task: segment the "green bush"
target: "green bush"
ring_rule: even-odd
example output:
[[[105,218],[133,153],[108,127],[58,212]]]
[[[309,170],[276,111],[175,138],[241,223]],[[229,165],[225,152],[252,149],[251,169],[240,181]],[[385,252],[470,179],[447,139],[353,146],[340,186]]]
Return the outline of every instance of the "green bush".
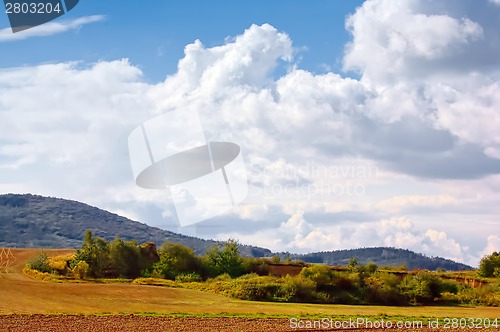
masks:
[[[221,249],[215,245],[212,246],[207,250],[206,255],[203,261],[205,268],[208,272],[208,275],[212,277],[226,273],[233,277],[233,278],[245,274],[245,269],[243,264],[243,260],[239,255],[240,251],[239,250],[238,243],[234,240],[228,240]]]
[[[356,289],[355,281],[353,279],[350,273],[343,272],[336,275],[333,281],[333,283],[338,289],[346,291],[355,291]]]
[[[361,302],[359,298],[355,296],[352,292],[345,291],[341,291],[332,294],[332,303],[341,304],[350,304],[348,305],[360,304]]]
[[[81,249],[76,252],[74,262],[71,266],[71,268],[80,261],[85,261],[89,266],[88,274],[93,277],[98,278],[112,276],[112,263],[109,254],[109,242],[102,238],[98,237],[93,237],[92,231],[87,230],[84,237],[84,241]]]
[[[485,256],[481,259],[479,268],[478,272],[479,276],[484,277],[489,277],[500,276],[500,253],[498,252],[494,252],[490,255]]]
[[[317,285],[324,285],[332,283],[334,273],[330,268],[324,265],[320,264],[316,264],[308,267],[303,268],[299,275],[302,277],[313,281]]]
[[[365,271],[370,274],[374,274],[378,269],[378,268],[377,264],[373,262],[370,262],[365,265]]]
[[[201,262],[192,249],[179,243],[165,242],[159,250],[160,261],[157,266],[160,267],[165,278],[174,279],[178,274],[195,273],[201,275],[203,274]]]
[[[408,301],[402,292],[399,286],[400,282],[399,278],[392,274],[378,272],[370,277],[366,278],[366,289],[364,295],[365,303],[387,305],[403,305],[408,304]]]
[[[85,279],[87,276],[89,269],[89,265],[84,261],[78,261],[72,270],[73,276],[77,279]]]
[[[52,270],[49,264],[48,257],[46,253],[42,251],[39,255],[31,259],[27,264],[30,269],[35,270],[41,272],[49,273],[53,271]]]
[[[141,259],[141,253],[139,247],[135,241],[124,241],[118,238],[116,238],[109,246],[110,271],[106,274],[113,277],[136,278],[140,275]]]
[[[174,273],[170,270],[168,265],[163,262],[160,261],[153,264],[153,265],[146,269],[142,271],[141,276],[147,278],[161,278],[173,280],[175,279],[175,277]]]
[[[474,305],[500,306],[500,290],[498,285],[489,284],[482,287],[473,288],[468,285],[460,285],[459,290],[457,294],[447,294],[447,299],[451,299],[461,304]]]
[[[245,300],[264,301],[268,301],[273,299],[280,286],[276,283],[269,283],[247,282],[240,282],[235,284],[235,286],[231,294],[234,297]]]
[[[232,280],[232,278],[229,274],[225,273],[223,274],[221,274],[215,277],[214,280],[219,281],[228,281]]]
[[[187,273],[183,274],[180,274],[175,277],[175,281],[178,282],[201,282],[202,280],[201,276],[199,274],[195,273]]]
[[[441,279],[440,289],[441,293],[445,293],[457,294],[459,290],[459,286],[457,282],[456,281],[448,280]]]
[[[261,276],[265,276],[269,274],[269,271],[268,262],[266,259],[258,258],[244,258],[242,264],[242,266],[244,273],[249,274],[249,273],[253,273],[257,274]]]
[[[408,274],[403,280],[401,284],[401,288],[403,292],[408,298],[408,299],[414,303],[432,303],[435,298],[439,298],[441,295],[441,279],[436,275],[429,272],[421,271],[414,275]]]
[[[301,276],[295,276],[293,277],[288,275],[282,279],[281,286],[278,291],[277,296],[278,299],[287,302],[306,302],[313,299],[313,294],[316,290],[316,284],[314,281],[305,278]]]

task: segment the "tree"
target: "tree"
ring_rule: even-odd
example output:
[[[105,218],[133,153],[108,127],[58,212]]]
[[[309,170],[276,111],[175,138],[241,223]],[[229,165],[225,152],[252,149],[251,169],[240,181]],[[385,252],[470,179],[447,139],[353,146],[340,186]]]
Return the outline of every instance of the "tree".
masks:
[[[129,278],[137,278],[140,274],[140,260],[141,256],[139,247],[135,241],[128,241],[126,242],[118,238],[114,238],[116,239],[110,244],[109,249],[109,255],[111,266],[110,272],[114,277],[119,276]]]
[[[354,272],[358,266],[358,261],[357,257],[352,257],[349,261],[348,265],[348,269],[352,272]]]
[[[378,268],[377,264],[373,262],[370,262],[366,264],[365,267],[366,273],[367,271],[370,275],[371,274],[375,273],[378,269]]]
[[[140,260],[140,269],[141,271],[146,269],[153,265],[155,263],[160,261],[160,258],[158,254],[156,244],[152,242],[145,242],[147,243],[142,243],[139,247],[141,259]]]
[[[281,258],[277,255],[273,255],[271,258],[271,263],[274,264],[280,264],[281,262]]]
[[[225,244],[221,251],[217,246],[213,245],[207,250],[205,260],[207,266],[210,274],[214,276],[220,275],[226,273],[232,277],[236,277],[241,275],[244,271],[243,264],[243,259],[239,255],[239,249],[237,241],[230,239]]]
[[[367,278],[366,284],[367,284],[364,298],[367,303],[390,305],[403,305],[408,304],[408,300],[402,293],[399,279],[396,275],[389,273],[376,272]]]
[[[85,233],[83,242],[82,246],[82,250],[88,250],[92,247],[93,243],[93,235],[91,230],[89,229],[87,229]]]
[[[171,279],[175,279],[177,275],[183,274],[194,273],[201,274],[202,271],[201,266],[201,262],[192,249],[179,243],[165,242],[159,250],[159,256],[160,260],[149,269],[152,274],[158,274],[165,278]]]
[[[316,264],[311,266],[303,268],[300,273],[300,276],[309,279],[313,281],[318,285],[323,285],[331,283],[334,275],[332,270],[326,266],[322,264]]]
[[[85,234],[82,249],[77,251],[72,264],[72,268],[77,265],[79,261],[85,261],[89,266],[88,275],[98,278],[110,275],[112,271],[111,261],[109,257],[109,242],[99,237],[93,237],[92,232],[88,229]]]
[[[495,276],[500,277],[500,253],[498,252],[493,252],[492,254],[484,256],[481,260],[478,272],[479,276],[484,277],[493,277]]]
[[[441,295],[441,281],[438,276],[428,272],[422,271],[414,275],[408,274],[403,280],[401,284],[401,288],[403,292],[408,298],[414,302],[419,303],[431,303],[435,298],[439,298]]]

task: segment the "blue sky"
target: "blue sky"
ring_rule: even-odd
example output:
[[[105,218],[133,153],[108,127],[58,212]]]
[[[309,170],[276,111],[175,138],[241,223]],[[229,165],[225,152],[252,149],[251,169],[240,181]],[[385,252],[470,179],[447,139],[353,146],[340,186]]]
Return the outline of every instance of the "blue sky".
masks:
[[[218,239],[236,238],[243,242],[281,251],[304,252],[374,246],[400,247],[475,264],[483,254],[500,249],[500,2],[496,0],[469,1],[423,0],[369,0],[365,1],[301,1],[205,2],[157,1],[138,2],[83,1],[69,13],[49,23],[13,35],[4,14],[0,19],[0,192],[34,193],[78,200],[159,227],[186,234]],[[242,203],[225,213],[188,227],[181,227],[174,202],[190,200],[179,190],[148,190],[136,186],[129,156],[128,137],[141,124],[174,110],[198,115],[207,140],[238,143],[245,166],[249,193]],[[172,121],[163,143],[170,149],[180,149],[186,130]],[[214,212],[219,203],[214,195],[209,204]]]
[[[150,1],[139,4],[133,1],[122,1],[118,6],[115,2],[105,1],[81,1],[76,9],[57,19],[62,22],[84,16],[105,15],[103,20],[76,31],[54,35],[49,38],[32,38],[14,43],[10,43],[3,47],[0,57],[2,67],[7,67],[66,61],[77,61],[93,62],[101,60],[110,60],[125,57],[142,69],[147,80],[158,81],[175,72],[178,59],[182,58],[184,46],[199,38],[206,46],[214,46],[223,43],[226,37],[237,35],[252,24],[269,23],[279,30],[287,32],[301,50],[298,55],[302,59],[299,66],[317,72],[324,72],[324,64],[338,69],[345,43],[349,37],[344,28],[344,21],[347,14],[363,1],[315,1],[311,3],[296,1],[254,1],[250,2],[206,1],[187,2],[183,1]],[[3,14],[0,18],[1,27],[8,26],[7,16]]]

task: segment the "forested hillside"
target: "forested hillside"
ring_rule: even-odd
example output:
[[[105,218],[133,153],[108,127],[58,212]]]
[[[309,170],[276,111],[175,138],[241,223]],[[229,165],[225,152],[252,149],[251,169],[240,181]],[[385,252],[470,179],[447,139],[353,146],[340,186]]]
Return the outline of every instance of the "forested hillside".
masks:
[[[22,195],[12,194],[0,195],[0,247],[36,247],[59,248],[76,248],[81,246],[83,237],[87,229],[91,229],[95,235],[110,241],[117,236],[126,240],[136,240],[140,243],[150,241],[160,245],[166,241],[177,242],[193,248],[197,254],[203,254],[215,241],[207,240],[183,235],[149,226],[80,202],[56,198],[28,194]],[[270,250],[251,246],[240,246],[242,254],[246,256],[259,257],[272,254]]]
[[[467,270],[472,268],[470,266],[439,257],[429,257],[409,250],[384,247],[377,247],[375,248],[365,248],[331,251],[311,253],[302,255],[298,254],[282,253],[279,254],[280,258],[285,259],[289,256],[292,259],[299,259],[305,262],[318,263],[323,263],[329,265],[347,265],[350,259],[355,257],[361,265],[369,262],[373,262],[380,266],[404,266],[410,270],[418,268],[432,270],[440,269],[451,270]]]
[[[35,247],[58,248],[76,248],[81,246],[83,237],[87,229],[91,229],[94,235],[111,241],[117,236],[125,240],[136,240],[140,243],[150,241],[160,245],[166,241],[177,242],[193,248],[196,254],[202,255],[215,241],[192,237],[149,226],[143,223],[131,220],[86,204],[70,200],[27,194],[23,195],[15,194],[0,195],[0,247]],[[357,249],[311,253],[303,255],[298,254],[282,253],[276,254],[283,259],[289,257],[295,260],[299,259],[307,262],[324,263],[330,265],[345,265],[355,256],[360,264],[374,262],[380,266],[396,266],[405,265],[410,269],[416,268],[434,270],[438,268],[449,270],[459,270],[468,269],[472,267],[437,257],[429,257],[407,250],[391,248],[363,248]],[[269,249],[254,246],[240,245],[240,249],[243,256],[252,257],[269,257],[274,255]]]

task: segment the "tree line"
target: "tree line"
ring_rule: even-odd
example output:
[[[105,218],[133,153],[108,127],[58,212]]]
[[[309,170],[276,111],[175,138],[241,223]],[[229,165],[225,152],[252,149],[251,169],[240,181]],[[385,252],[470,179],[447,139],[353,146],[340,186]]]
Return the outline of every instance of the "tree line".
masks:
[[[82,247],[75,254],[51,258],[43,254],[29,262],[28,266],[33,269],[42,272],[54,273],[83,279],[88,277],[93,278],[126,278],[133,279],[141,276],[174,279],[180,275],[188,274],[201,280],[227,273],[230,277],[237,277],[246,273],[259,272],[259,266],[263,267],[264,262],[257,259],[240,257],[240,251],[237,241],[231,240],[218,246],[213,244],[203,256],[196,255],[192,249],[179,243],[165,242],[158,250],[154,243],[148,242],[139,245],[137,241],[131,240],[127,241],[117,238],[110,242],[100,237],[93,236],[91,230],[87,230],[84,236]]]
[[[50,257],[42,254],[28,263],[28,267],[34,270],[80,279],[93,278],[123,278],[134,279],[139,283],[154,284],[161,280],[171,281],[182,287],[206,290],[248,300],[292,302],[360,304],[404,305],[422,303],[429,304],[439,302],[462,304],[500,305],[500,254],[496,253],[483,257],[477,273],[479,277],[499,277],[478,289],[443,276],[436,272],[420,271],[399,274],[381,269],[375,263],[359,264],[357,258],[351,258],[345,270],[334,270],[322,264],[310,264],[300,263],[303,267],[298,275],[274,276],[269,275],[269,264],[282,262],[278,256],[271,258],[247,258],[241,257],[238,244],[234,239],[209,248],[204,255],[196,255],[192,249],[178,243],[166,242],[159,248],[150,241],[139,245],[136,241],[127,241],[117,238],[110,242],[94,235],[88,229],[85,234],[82,247],[73,255]],[[289,259],[285,263],[292,264],[300,264]]]

